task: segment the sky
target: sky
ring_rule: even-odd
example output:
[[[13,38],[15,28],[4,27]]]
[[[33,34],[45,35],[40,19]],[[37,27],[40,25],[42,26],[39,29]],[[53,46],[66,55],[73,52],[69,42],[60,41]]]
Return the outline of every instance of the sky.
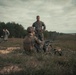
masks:
[[[8,22],[15,22],[21,24],[26,30],[28,26],[32,26],[32,25],[36,20],[36,16],[38,15],[40,16],[40,20],[44,22],[46,26],[46,30],[51,31],[53,31],[65,33],[76,33],[76,0],[0,0],[0,21],[3,22],[7,23]]]

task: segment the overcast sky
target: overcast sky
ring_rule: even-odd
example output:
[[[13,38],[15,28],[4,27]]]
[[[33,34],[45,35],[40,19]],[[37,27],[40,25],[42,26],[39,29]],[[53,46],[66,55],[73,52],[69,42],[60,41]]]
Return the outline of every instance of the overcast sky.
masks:
[[[31,26],[33,22],[37,21],[36,20],[36,16],[39,15],[40,15],[41,22],[42,21],[44,22],[46,26],[46,30],[53,31],[68,33],[76,33],[76,0],[0,0],[0,21],[3,22],[7,23],[8,22],[15,22],[20,24],[23,25],[24,28],[25,26],[25,30],[28,26]]]

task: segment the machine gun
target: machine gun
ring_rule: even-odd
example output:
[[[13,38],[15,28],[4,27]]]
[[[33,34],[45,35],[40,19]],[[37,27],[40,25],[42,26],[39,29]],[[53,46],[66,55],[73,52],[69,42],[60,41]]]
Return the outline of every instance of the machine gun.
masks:
[[[54,48],[53,45],[54,41],[46,40],[44,43],[43,48],[44,52],[50,52],[56,55],[57,54],[60,56],[62,56],[62,49],[59,47],[58,46]]]

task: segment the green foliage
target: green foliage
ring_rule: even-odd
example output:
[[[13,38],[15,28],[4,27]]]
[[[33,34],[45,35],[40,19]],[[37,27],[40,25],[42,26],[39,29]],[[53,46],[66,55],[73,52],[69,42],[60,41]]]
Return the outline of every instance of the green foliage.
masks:
[[[26,37],[24,36],[28,33],[27,32],[22,25],[14,22],[7,22],[9,23],[0,22],[0,37],[3,33],[2,29],[5,28],[7,28],[10,32],[10,36],[9,37],[21,38]],[[73,35],[68,35],[67,37],[67,34],[61,33],[59,33],[55,31],[50,31],[46,30],[45,32],[44,30],[44,37],[45,39],[49,39],[55,41],[53,40],[60,39],[64,40],[67,39],[65,40],[70,39],[68,40],[72,39],[72,36]],[[75,41],[76,39],[76,38],[74,38]],[[76,35],[74,36],[76,37]],[[71,38],[69,38],[70,36]]]
[[[22,25],[14,22],[11,23],[9,22],[5,24],[4,22],[0,22],[0,37],[3,33],[2,30],[3,28],[7,28],[10,32],[10,36],[8,37],[13,37],[20,38],[25,36],[26,35],[26,31]]]
[[[55,41],[57,37],[60,33],[55,32],[57,31],[47,31],[47,29],[44,33],[44,35],[45,39],[49,39],[54,41],[54,39]]]

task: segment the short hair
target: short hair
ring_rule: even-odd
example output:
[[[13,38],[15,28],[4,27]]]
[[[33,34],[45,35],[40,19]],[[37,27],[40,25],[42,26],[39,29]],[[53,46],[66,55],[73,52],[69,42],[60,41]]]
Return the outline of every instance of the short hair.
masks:
[[[40,17],[38,14],[36,17]]]
[[[28,27],[27,30],[28,33],[31,33],[35,31],[33,27]]]

